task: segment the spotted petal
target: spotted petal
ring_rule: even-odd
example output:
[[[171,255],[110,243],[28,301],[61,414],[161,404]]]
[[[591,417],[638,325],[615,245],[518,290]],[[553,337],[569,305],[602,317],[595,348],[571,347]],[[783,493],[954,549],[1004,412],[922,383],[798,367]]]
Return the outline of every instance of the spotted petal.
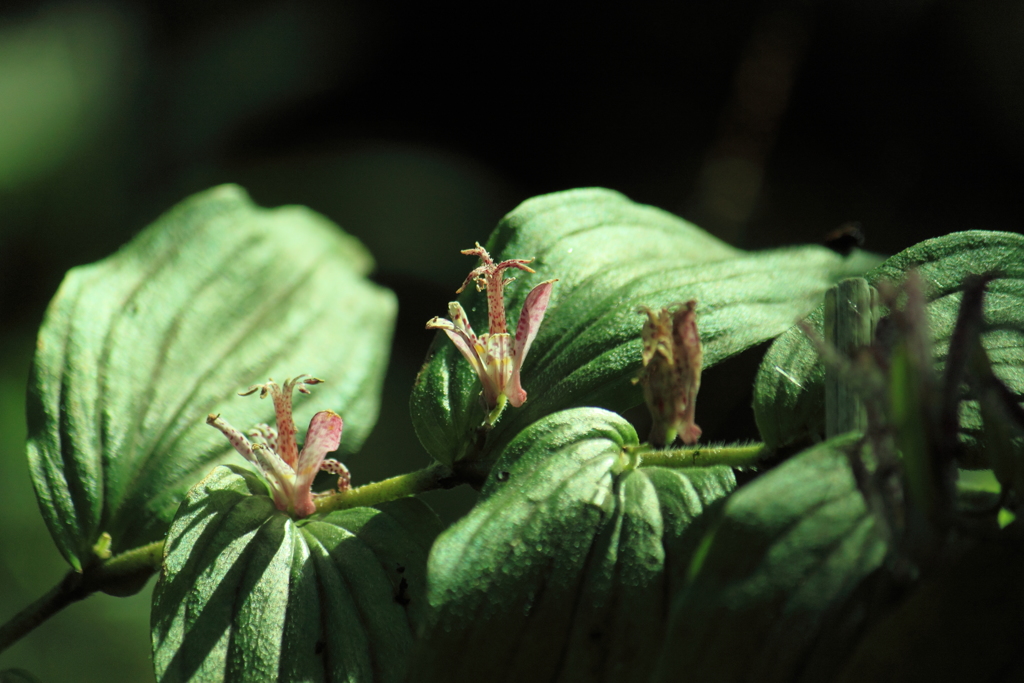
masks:
[[[298,458],[294,490],[292,494],[295,513],[302,517],[309,516],[315,512],[311,488],[314,479],[327,453],[335,451],[340,443],[343,425],[342,417],[332,411],[326,409],[313,416],[307,432],[305,444]]]
[[[536,337],[548,305],[553,285],[557,280],[549,280],[538,285],[530,292],[525,301],[521,312],[516,332],[513,353],[514,364],[509,386],[506,390],[510,403],[515,407],[521,406],[527,397],[526,391],[521,387],[520,374],[522,365],[533,341]]]
[[[311,420],[306,436],[305,444],[299,456],[296,471],[300,479],[310,475],[315,475],[327,453],[334,451],[339,447],[343,426],[343,420],[338,414],[330,410],[326,410],[317,413]]]

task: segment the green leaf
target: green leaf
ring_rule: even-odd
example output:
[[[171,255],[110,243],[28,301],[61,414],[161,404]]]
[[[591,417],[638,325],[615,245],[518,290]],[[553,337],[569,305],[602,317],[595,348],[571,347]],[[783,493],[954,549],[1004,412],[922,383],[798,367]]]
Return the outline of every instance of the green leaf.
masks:
[[[403,499],[372,508],[354,508],[296,522],[275,508],[262,481],[246,469],[219,467],[189,492],[168,532],[162,575],[154,591],[151,629],[156,677],[162,683],[182,681],[404,681],[414,630],[425,617],[426,559],[441,522],[416,498]]]
[[[853,646],[846,640],[855,633],[866,608],[849,609],[847,602],[861,583],[881,565],[887,550],[851,474],[846,451],[858,444],[856,438],[848,435],[823,443],[793,458],[734,493],[717,510],[689,569],[691,579],[674,602],[655,681],[677,681],[681,671],[693,681],[748,681],[831,680],[838,662],[832,660]]]
[[[664,626],[666,598],[683,582],[687,565],[683,535],[706,506],[736,486],[732,470],[726,467],[679,470],[656,468],[628,469],[624,447],[638,443],[633,429],[619,416],[599,409],[585,408],[556,413],[531,426],[511,443],[495,465],[472,512],[439,537],[429,559],[429,600],[436,613],[414,659],[413,669],[420,681],[548,680],[601,681],[646,680]]]
[[[961,298],[963,281],[967,275],[996,272],[1000,275],[989,284],[985,300],[985,330],[982,341],[991,361],[994,373],[1020,395],[1024,392],[1024,236],[1011,233],[972,231],[952,234],[920,243],[894,256],[864,275],[870,284],[886,281],[901,283],[909,269],[916,268],[922,277],[928,302],[927,313],[932,330],[934,356],[940,366],[944,363]],[[824,369],[812,345],[800,329],[794,327],[776,340],[764,357],[755,383],[754,412],[762,438],[771,447],[793,443],[811,435],[822,435],[824,431]],[[982,426],[976,402],[964,402],[960,424],[968,441],[975,442]],[[821,333],[823,309],[820,305],[807,320]]]
[[[114,553],[160,539],[184,493],[219,461],[235,457],[226,439],[203,422],[207,413],[222,412],[242,429],[273,419],[271,402],[238,398],[234,393],[271,376],[280,380],[305,372],[327,380],[311,397],[296,401],[299,428],[318,410],[331,407],[346,419],[342,451],[356,450],[374,424],[395,310],[394,296],[364,279],[373,262],[363,247],[324,218],[303,207],[257,208],[239,187],[224,186],[193,196],[168,212],[112,257],[69,272],[49,308],[40,332],[28,399],[28,456],[40,507],[61,553],[77,570],[89,562],[92,546],[104,531],[111,533]]]
[[[507,409],[482,449],[492,453],[528,425],[555,411],[580,406],[597,406],[621,411],[642,402],[641,390],[630,382],[639,369],[643,317],[637,314],[638,305],[658,307],[696,297],[706,368],[784,331],[818,304],[823,291],[838,279],[861,272],[875,263],[874,257],[860,253],[845,259],[822,247],[811,246],[750,253],[733,248],[691,224],[661,210],[634,203],[617,193],[601,189],[582,189],[542,196],[526,201],[502,220],[486,245],[495,260],[534,257],[535,274],[518,273],[516,282],[506,289],[507,310],[514,326],[527,293],[542,281],[557,278],[548,310],[522,370],[523,385],[530,397],[521,409]],[[416,432],[431,456],[447,464],[471,454],[467,450],[484,416],[479,400],[480,384],[465,360],[443,333],[438,333],[413,392],[411,407]],[[486,331],[487,314],[485,296],[469,290],[460,298],[477,333]]]

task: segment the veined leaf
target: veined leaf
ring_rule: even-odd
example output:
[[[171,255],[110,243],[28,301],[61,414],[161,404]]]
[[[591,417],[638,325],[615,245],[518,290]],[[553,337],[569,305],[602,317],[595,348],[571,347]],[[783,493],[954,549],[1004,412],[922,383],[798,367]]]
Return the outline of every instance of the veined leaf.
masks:
[[[794,457],[731,495],[710,517],[709,526],[689,569],[690,580],[674,601],[655,681],[678,681],[682,672],[693,681],[752,681],[831,680],[844,655],[848,655],[863,623],[870,594],[859,602],[853,597],[859,585],[882,564],[887,549],[855,484],[846,451],[856,446],[858,438],[848,435],[825,442]]]
[[[927,313],[932,331],[934,357],[940,367],[944,364],[961,299],[964,278],[970,274],[999,273],[989,284],[985,300],[985,325],[982,341],[991,361],[993,372],[1019,395],[1024,394],[1024,236],[1010,233],[972,231],[952,234],[920,243],[894,256],[864,275],[870,284],[886,281],[901,283],[911,268],[916,269],[921,276],[928,302]],[[755,383],[754,400],[755,417],[763,439],[770,446],[786,445],[809,435],[822,435],[824,431],[824,369],[813,346],[800,329],[794,327],[777,339],[765,355]],[[961,416],[961,427],[968,442],[976,441],[982,420],[976,402],[963,402]],[[819,306],[807,320],[821,334],[824,307]]]
[[[864,271],[877,261],[861,251],[845,259],[822,247],[809,246],[762,252],[741,252],[680,218],[654,208],[634,203],[617,193],[601,189],[582,189],[542,196],[525,202],[502,220],[486,245],[495,260],[534,257],[535,274],[518,273],[515,283],[507,288],[507,309],[514,325],[527,293],[542,281],[558,278],[543,322],[522,370],[522,384],[530,396],[523,408],[506,410],[482,450],[493,453],[528,425],[557,410],[592,405],[620,411],[642,402],[641,390],[630,383],[640,366],[642,316],[637,314],[638,305],[657,307],[696,298],[706,368],[784,331],[818,304],[823,291],[835,281]],[[449,464],[470,454],[467,444],[476,444],[473,432],[483,420],[479,382],[461,355],[444,334],[437,335],[414,389],[411,404],[414,425],[424,446],[436,459]],[[487,330],[486,296],[469,290],[460,298],[477,333]]]
[[[163,683],[183,681],[404,681],[414,629],[425,617],[426,558],[441,523],[429,508],[413,497],[370,508],[353,508],[296,522],[275,508],[261,479],[241,468],[219,467],[189,492],[168,532],[163,570],[153,596],[152,639],[157,680]]]
[[[305,372],[327,380],[312,400],[300,399],[295,407],[300,424],[318,410],[330,407],[345,417],[344,452],[358,448],[375,421],[395,309],[394,295],[364,279],[373,262],[359,243],[319,215],[303,207],[258,209],[238,187],[224,186],[193,196],[164,215],[119,252],[100,262],[70,270],[50,306],[40,332],[28,397],[28,456],[40,506],[57,546],[75,569],[87,564],[93,545],[104,531],[112,535],[114,553],[160,538],[185,492],[232,450],[226,440],[203,422],[207,413],[216,412],[241,389],[274,376],[280,380]],[[269,401],[231,401],[232,420],[242,428],[272,420],[275,411]]]
[[[683,535],[706,506],[736,486],[729,467],[680,470],[657,468],[626,469],[624,446],[637,443],[635,432],[620,416],[598,409],[588,408],[557,412],[525,430],[499,458],[473,511],[438,538],[429,560],[429,601],[435,613],[413,663],[417,681],[646,681],[666,621],[666,598],[681,587],[689,561]]]

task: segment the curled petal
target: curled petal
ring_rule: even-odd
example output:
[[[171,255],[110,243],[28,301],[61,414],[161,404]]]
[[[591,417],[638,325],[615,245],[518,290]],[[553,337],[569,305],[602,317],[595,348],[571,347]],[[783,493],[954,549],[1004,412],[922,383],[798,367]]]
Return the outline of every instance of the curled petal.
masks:
[[[326,459],[321,463],[320,470],[334,474],[338,476],[337,488],[339,492],[344,492],[350,490],[351,486],[351,475],[347,467],[339,461],[332,459]],[[329,493],[318,495],[330,495]]]
[[[515,337],[515,343],[512,352],[513,364],[510,381],[506,391],[510,403],[515,407],[521,406],[526,399],[527,395],[521,385],[520,372],[528,352],[537,334],[548,305],[553,285],[558,280],[549,280],[538,285],[530,292],[525,301],[520,316]]]
[[[476,342],[477,338],[474,332],[466,314],[463,308],[459,302],[449,302],[449,313],[452,323],[456,329],[462,332],[467,339],[474,343]]]
[[[454,322],[438,317],[432,318],[426,325],[426,329],[438,329],[443,330],[470,364],[476,374],[482,377],[483,369],[483,363],[477,350],[479,340],[472,334],[472,329],[468,327],[468,320],[464,328],[458,321],[458,317],[454,316],[458,322]],[[461,307],[457,302],[453,302],[449,309],[453,311],[457,309],[461,313]],[[462,319],[466,318],[462,313]]]

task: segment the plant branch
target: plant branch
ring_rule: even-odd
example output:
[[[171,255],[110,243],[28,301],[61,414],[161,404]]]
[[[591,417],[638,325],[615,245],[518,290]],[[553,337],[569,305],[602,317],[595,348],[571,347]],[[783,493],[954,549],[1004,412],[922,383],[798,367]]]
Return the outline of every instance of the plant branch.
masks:
[[[0,628],[0,653],[5,650],[69,604],[81,599],[87,595],[82,588],[82,574],[70,570],[54,588],[19,612]]]
[[[747,445],[709,446],[697,446],[666,450],[657,450],[646,444],[631,449],[632,453],[640,456],[640,467],[664,467],[675,468],[708,467],[719,465],[725,465],[736,467],[757,466],[764,455],[769,452],[761,442]]]
[[[371,506],[432,490],[451,488],[465,482],[463,478],[456,476],[451,469],[439,463],[434,463],[426,468],[366,485],[344,492],[318,498],[314,500],[317,513],[324,513],[356,507]]]
[[[44,622],[67,606],[99,590],[114,595],[130,595],[138,592],[153,573],[159,568],[162,557],[164,544],[162,540],[120,554],[111,558],[91,565],[83,572],[69,571],[54,588],[19,612],[0,628],[0,652],[4,651]]]

